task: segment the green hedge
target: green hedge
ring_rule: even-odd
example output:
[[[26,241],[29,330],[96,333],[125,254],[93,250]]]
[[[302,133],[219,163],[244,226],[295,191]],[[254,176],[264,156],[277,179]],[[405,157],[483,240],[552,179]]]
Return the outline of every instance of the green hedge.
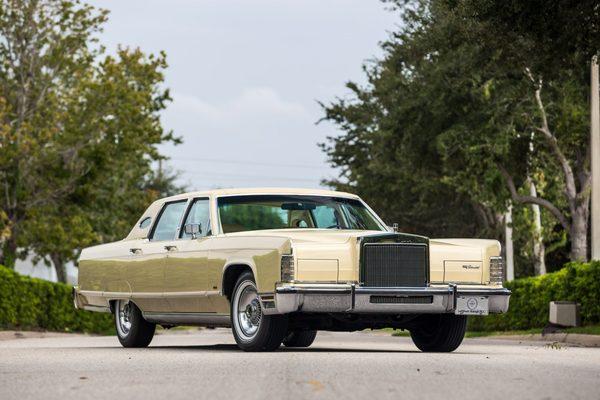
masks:
[[[600,323],[600,260],[589,263],[569,263],[559,271],[541,276],[519,279],[506,283],[506,287],[512,290],[510,301],[509,311],[503,314],[469,318],[469,331],[495,331],[538,328],[542,328],[548,323],[549,301],[577,301],[580,305],[582,325],[592,325]]]
[[[23,276],[5,267],[0,266],[0,329],[24,329],[77,332],[104,333],[111,333],[115,330],[111,314],[82,311],[74,308],[71,292],[73,287],[60,283],[54,283],[39,279]]]

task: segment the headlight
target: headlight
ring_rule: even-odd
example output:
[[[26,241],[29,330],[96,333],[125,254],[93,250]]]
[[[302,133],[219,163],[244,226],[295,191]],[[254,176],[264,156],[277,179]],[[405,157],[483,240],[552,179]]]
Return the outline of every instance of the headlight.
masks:
[[[295,267],[293,254],[284,254],[281,258],[281,282],[292,282],[294,279]]]
[[[490,284],[502,284],[504,280],[504,262],[502,257],[490,257]]]

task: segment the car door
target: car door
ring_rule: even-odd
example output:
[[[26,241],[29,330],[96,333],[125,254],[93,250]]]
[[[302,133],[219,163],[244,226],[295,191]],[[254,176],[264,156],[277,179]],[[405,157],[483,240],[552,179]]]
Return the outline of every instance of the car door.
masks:
[[[166,257],[164,293],[172,312],[211,312],[212,308],[207,293],[211,290],[208,286],[207,268],[209,243],[212,239],[211,234],[210,211],[210,202],[208,197],[191,199],[177,238],[166,245],[169,249]],[[184,233],[186,224],[200,224],[200,232],[194,235]]]
[[[185,210],[187,200],[164,203],[162,208],[148,238],[132,242],[130,250],[132,256],[127,268],[128,281],[131,287],[131,296],[133,300],[143,311],[156,312],[165,312],[169,310],[168,303],[164,297],[165,267],[165,261],[168,245],[177,234],[181,219]]]

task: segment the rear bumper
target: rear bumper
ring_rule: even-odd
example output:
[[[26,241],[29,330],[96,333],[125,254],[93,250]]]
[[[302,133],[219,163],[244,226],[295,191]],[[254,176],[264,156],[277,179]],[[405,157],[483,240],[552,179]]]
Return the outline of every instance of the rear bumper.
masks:
[[[295,312],[318,313],[361,313],[394,314],[447,313],[453,313],[456,306],[456,298],[462,295],[487,297],[489,302],[489,313],[502,313],[508,310],[510,290],[503,288],[459,288],[455,285],[412,288],[382,288],[362,287],[354,285],[332,285],[328,286],[320,285],[287,285],[278,287],[274,294],[264,294],[260,296],[264,314],[285,314]]]
[[[110,305],[107,298],[103,297],[103,292],[95,291],[84,291],[80,290],[78,286],[74,286],[72,290],[72,296],[75,309],[79,309],[83,310],[101,312],[111,312]]]

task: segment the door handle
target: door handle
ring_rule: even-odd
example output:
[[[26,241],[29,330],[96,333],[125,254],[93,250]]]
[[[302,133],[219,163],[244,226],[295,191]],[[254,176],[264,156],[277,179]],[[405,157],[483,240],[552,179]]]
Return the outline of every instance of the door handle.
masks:
[[[166,250],[170,252],[171,251],[177,251],[177,246],[175,245],[166,245],[164,246],[165,250]]]
[[[142,249],[140,248],[130,248],[130,253],[134,254],[135,255],[140,254],[142,253]]]

